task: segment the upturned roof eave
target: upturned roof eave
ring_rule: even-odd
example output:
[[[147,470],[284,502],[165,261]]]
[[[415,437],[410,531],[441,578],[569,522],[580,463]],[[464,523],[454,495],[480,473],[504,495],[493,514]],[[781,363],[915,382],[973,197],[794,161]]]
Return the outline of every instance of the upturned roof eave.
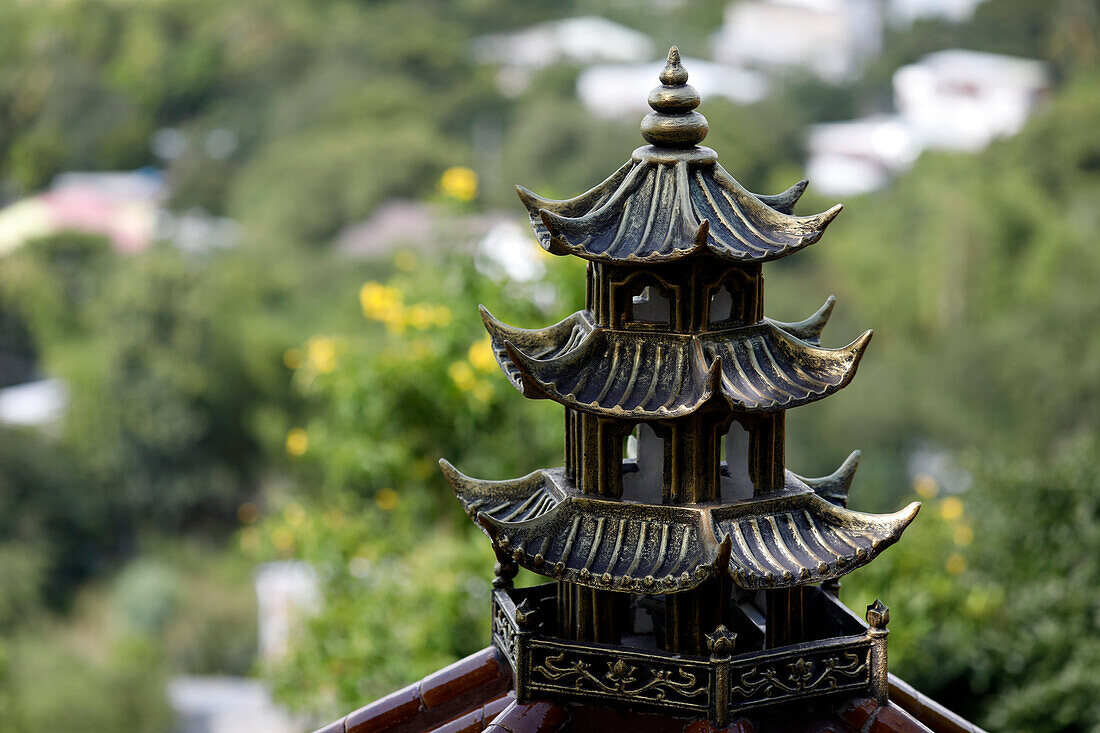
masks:
[[[870,330],[845,347],[828,350],[812,344],[769,322],[722,331],[693,334],[641,331],[616,331],[595,326],[586,311],[579,312],[546,329],[531,331],[506,326],[483,312],[497,361],[514,386],[527,397],[551,399],[565,406],[594,414],[625,419],[673,419],[693,414],[715,399],[725,399],[727,409],[742,413],[783,411],[821,399],[845,387],[853,378],[871,336]]]
[[[509,555],[522,567],[544,576],[598,589],[650,593],[675,593],[693,589],[708,579],[727,573],[738,586],[748,589],[779,589],[838,578],[868,563],[899,539],[920,508],[916,502],[893,514],[878,515],[857,512],[829,503],[788,470],[785,490],[732,503],[667,506],[655,517],[651,506],[581,494],[560,469],[542,470],[508,482],[483,481],[463,475],[443,461],[444,472],[465,508],[500,553]]]
[[[790,214],[808,182],[801,181],[779,195],[767,196],[750,193],[718,164],[716,154],[708,148],[666,150],[649,146],[636,150],[634,158],[601,183],[577,197],[565,200],[544,199],[521,187],[516,187],[541,247],[554,254],[577,256],[590,261],[634,265],[652,265],[677,261],[688,257],[707,256],[744,265],[780,259],[816,242],[841,209],[840,205],[817,215],[801,217]],[[626,214],[635,212],[646,212],[644,217]]]

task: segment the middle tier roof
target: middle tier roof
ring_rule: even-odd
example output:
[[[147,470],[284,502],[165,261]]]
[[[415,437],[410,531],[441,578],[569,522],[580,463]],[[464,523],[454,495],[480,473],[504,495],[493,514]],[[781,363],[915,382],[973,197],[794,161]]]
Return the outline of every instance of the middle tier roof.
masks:
[[[529,398],[548,398],[575,409],[604,416],[641,419],[674,418],[689,415],[713,399],[724,399],[731,410],[742,412],[766,412],[788,409],[820,399],[844,387],[853,377],[872,333],[868,331],[850,344],[838,349],[827,349],[805,342],[770,320],[749,326],[690,334],[609,329],[596,326],[587,310],[577,312],[551,327],[535,330],[519,329],[502,324],[483,308],[482,313],[499,364],[514,386]]]

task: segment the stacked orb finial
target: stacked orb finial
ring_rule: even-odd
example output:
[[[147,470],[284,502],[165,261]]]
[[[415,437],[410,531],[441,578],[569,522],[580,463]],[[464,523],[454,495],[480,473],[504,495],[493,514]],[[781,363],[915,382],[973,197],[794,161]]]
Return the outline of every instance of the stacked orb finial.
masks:
[[[649,94],[648,103],[654,111],[646,116],[641,123],[642,136],[653,146],[671,148],[690,148],[701,142],[707,134],[709,126],[705,116],[693,110],[700,104],[700,97],[695,88],[687,84],[688,72],[682,67],[678,47],[672,46],[669,51],[666,65],[658,77],[663,85],[653,89]]]

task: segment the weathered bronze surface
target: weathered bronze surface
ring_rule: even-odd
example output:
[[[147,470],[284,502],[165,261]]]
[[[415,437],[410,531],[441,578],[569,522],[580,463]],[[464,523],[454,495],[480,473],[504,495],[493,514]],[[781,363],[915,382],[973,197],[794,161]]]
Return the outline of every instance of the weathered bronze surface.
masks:
[[[674,47],[641,126],[646,145],[604,182],[576,198],[555,202],[518,188],[540,246],[553,253],[587,260],[586,307],[557,324],[532,330],[505,325],[481,309],[497,361],[512,384],[527,398],[555,400],[565,408],[565,465],[504,482],[473,479],[441,460],[442,470],[468,513],[490,539],[497,557],[492,639],[514,670],[517,700],[585,701],[705,717],[720,725],[739,711],[824,695],[860,693],[885,704],[888,686],[886,650],[888,611],[876,601],[863,624],[835,599],[837,578],[869,562],[898,539],[920,509],[915,503],[892,515],[871,515],[848,510],[848,492],[860,457],[857,450],[830,476],[804,479],[785,468],[785,411],[830,395],[850,384],[870,339],[870,330],[842,348],[823,348],[819,342],[836,300],[832,297],[806,320],[787,324],[764,317],[762,263],[792,254],[817,241],[842,207],[807,217],[791,213],[807,181],[771,197],[750,193],[718,164],[716,151],[700,146],[708,126]],[[516,590],[512,582],[520,566],[557,582]]]

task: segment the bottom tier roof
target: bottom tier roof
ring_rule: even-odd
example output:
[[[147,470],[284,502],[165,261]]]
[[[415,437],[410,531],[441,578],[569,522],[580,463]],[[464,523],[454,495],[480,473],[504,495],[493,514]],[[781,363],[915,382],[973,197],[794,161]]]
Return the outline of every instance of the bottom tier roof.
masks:
[[[642,504],[605,499],[579,493],[561,469],[542,470],[511,481],[482,481],[465,476],[442,460],[443,470],[468,514],[478,523],[499,551],[511,555],[520,566],[545,576],[595,588],[646,593],[670,593],[688,590],[719,574],[728,574],[738,586],[750,589],[776,589],[824,581],[841,576],[867,563],[898,539],[919,510],[917,501],[895,514],[878,515],[855,512],[830,503],[816,494],[802,479],[787,471],[785,490],[735,503],[675,506]]]

